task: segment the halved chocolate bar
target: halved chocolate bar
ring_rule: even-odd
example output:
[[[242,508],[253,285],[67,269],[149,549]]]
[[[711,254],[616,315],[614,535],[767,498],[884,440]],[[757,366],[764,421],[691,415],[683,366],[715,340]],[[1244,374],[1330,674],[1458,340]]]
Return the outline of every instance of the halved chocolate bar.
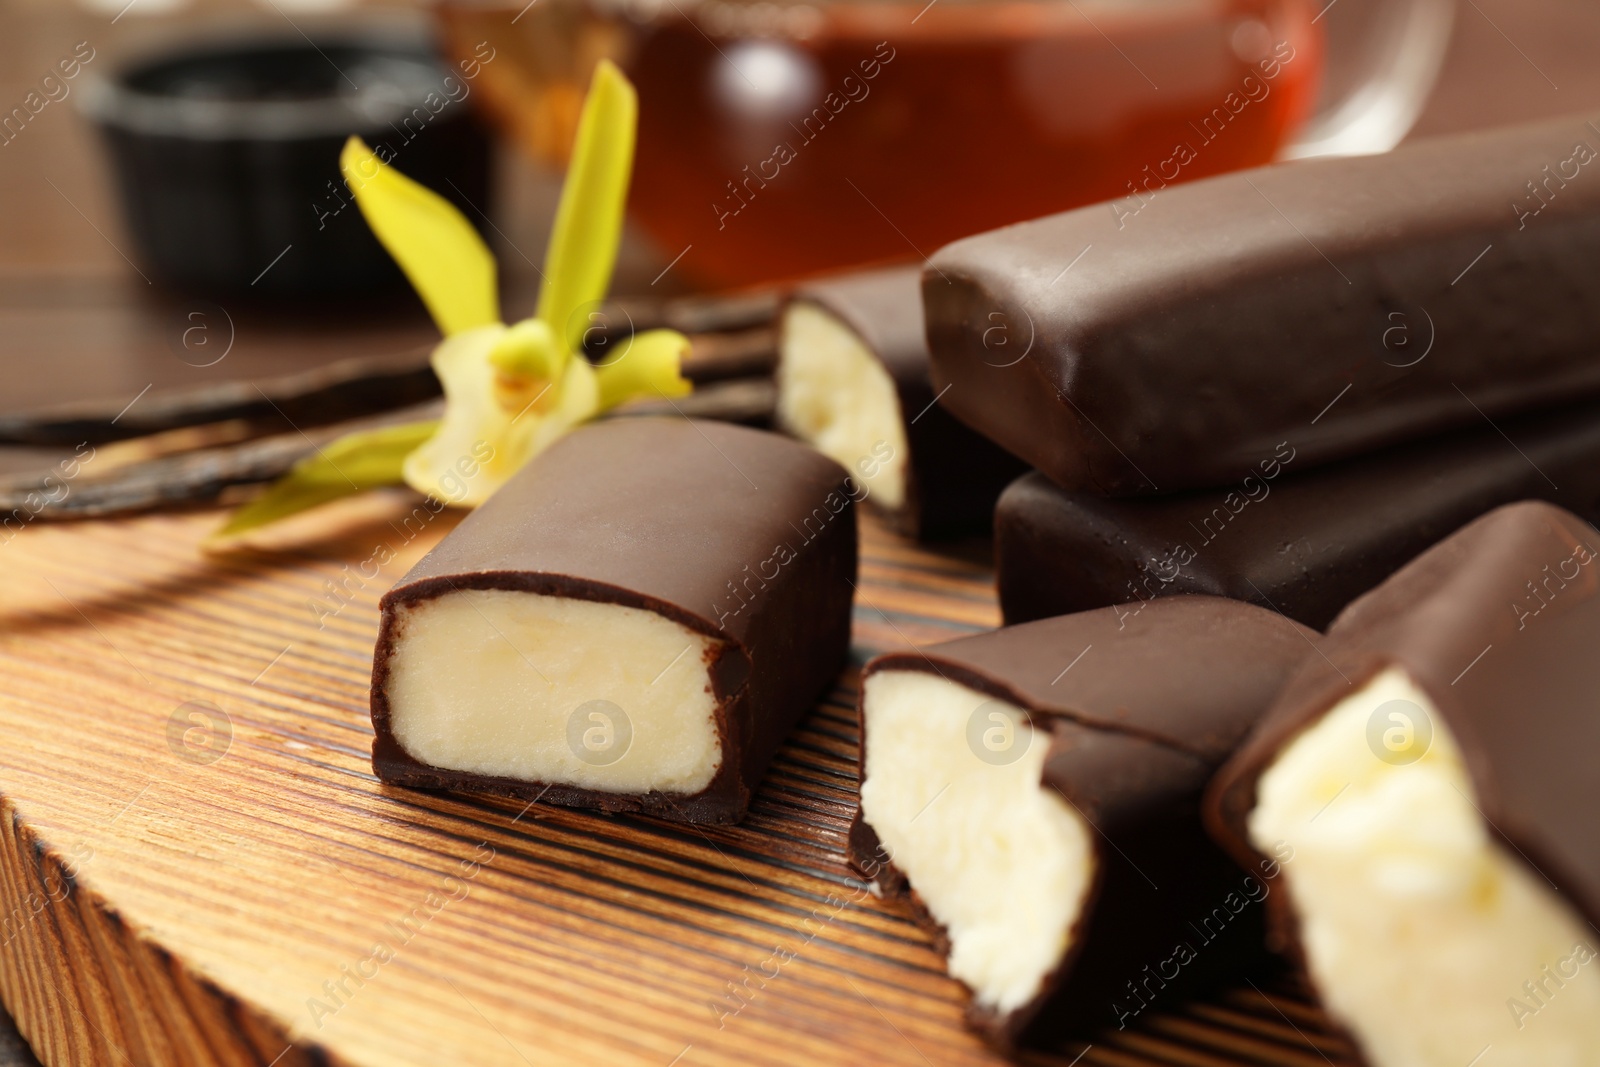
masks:
[[[1111,495],[1148,494],[1235,483],[1290,441],[1301,469],[1428,434],[1600,393],[1600,179],[1600,128],[1583,117],[1415,143],[1385,155],[1279,165],[1151,191],[1135,215],[1122,202],[1092,206],[959,241],[935,254],[923,278],[928,338],[941,403],[960,419],[1028,461],[1062,487]]]
[[[1592,404],[1527,416],[1300,472],[1297,451],[1286,442],[1269,461],[1228,486],[1151,498],[1113,498],[1061,489],[1037,472],[1016,480],[1001,496],[995,516],[997,581],[1004,618],[1012,623],[1121,602],[1130,613],[1157,596],[1192,593],[1226,596],[1274,608],[1312,627],[1326,627],[1344,606],[1385,579],[1424,549],[1494,507],[1530,497],[1565,505],[1587,519],[1600,519],[1600,405]]]
[[[902,533],[925,539],[989,532],[995,500],[1006,484],[1027,466],[954,418],[939,405],[931,380],[917,267],[860,273],[812,283],[797,290],[781,316],[777,414],[782,427],[846,466],[870,489],[869,502],[880,509]]]
[[[781,436],[719,423],[639,417],[583,427],[557,442],[468,517],[383,598],[372,688],[374,770],[386,782],[423,788],[465,789],[691,822],[737,822],[779,744],[841,666],[847,648],[857,553],[854,503],[861,490],[835,462]]]
[[[1256,958],[1261,946],[1261,907],[1277,870],[1265,862],[1247,876],[1207,839],[1200,821],[1200,796],[1212,773],[1264,712],[1317,635],[1283,617],[1248,604],[1208,597],[1162,599],[1126,621],[1109,609],[1044,620],[872,660],[864,671],[861,694],[861,807],[850,840],[852,865],[892,895],[910,894],[919,916],[934,929],[951,973],[971,990],[968,1020],[992,1042],[1009,1048],[1036,1017],[1040,1028],[1086,1032],[1127,1025],[1152,1005],[1176,1005],[1181,997]]]
[[[1600,1063],[1600,819],[1600,779],[1593,767],[1600,731],[1600,534],[1567,511],[1527,501],[1493,511],[1431,548],[1338,616],[1316,656],[1308,657],[1251,740],[1218,776],[1207,798],[1207,816],[1218,838],[1245,864],[1279,856],[1286,888],[1270,904],[1276,943],[1303,964],[1329,1013],[1351,1033],[1371,1067],[1447,1067],[1477,1062],[1523,1067]]]

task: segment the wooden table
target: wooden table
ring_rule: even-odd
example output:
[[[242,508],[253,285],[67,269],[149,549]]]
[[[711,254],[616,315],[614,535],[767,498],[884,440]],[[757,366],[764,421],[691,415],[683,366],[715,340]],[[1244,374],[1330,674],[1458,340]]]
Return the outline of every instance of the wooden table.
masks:
[[[28,527],[0,550],[1,737],[0,897],[39,904],[0,916],[0,990],[44,1060],[54,1063],[559,1064],[717,1065],[846,1063],[999,1065],[961,1022],[964,996],[909,915],[874,898],[844,863],[845,832],[856,805],[855,667],[871,654],[987,629],[998,621],[983,545],[934,553],[866,523],[850,668],[783,748],[741,826],[711,829],[384,786],[371,775],[367,690],[379,595],[454,523],[443,518],[410,539],[395,522],[413,502],[375,500],[340,533],[288,551],[206,559],[197,542],[221,517],[215,512]],[[1176,1062],[1349,1067],[1348,1049],[1303,998],[1262,976],[1208,1004],[1165,1004],[1128,1030],[1030,1058],[1055,1067],[1158,1067]],[[346,581],[382,545],[395,555],[371,580]],[[330,613],[326,582],[342,583],[341,608]]]

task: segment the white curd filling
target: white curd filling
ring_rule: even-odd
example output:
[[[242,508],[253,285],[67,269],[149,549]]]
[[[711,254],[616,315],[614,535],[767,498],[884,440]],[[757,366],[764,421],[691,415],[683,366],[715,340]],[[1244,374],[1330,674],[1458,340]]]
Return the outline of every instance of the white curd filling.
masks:
[[[661,792],[696,794],[709,784],[722,761],[707,654],[718,642],[653,612],[630,607],[513,591],[468,589],[403,606],[389,666],[387,690],[394,736],[404,750],[421,762],[439,768],[620,793]]]
[[[903,506],[906,496],[906,465],[908,452],[898,397],[892,378],[859,336],[838,318],[814,304],[799,300],[788,306],[781,324],[777,411],[779,423],[788,432],[838,462],[867,487],[879,504],[891,510]]]
[[[970,987],[978,1004],[1005,1013],[1027,1005],[1062,958],[1089,885],[1094,861],[1091,832],[1080,815],[1055,791],[1040,785],[1049,734],[1034,731],[1021,710],[929,673],[891,670],[869,674],[865,684],[866,765],[860,791],[863,817],[950,940],[949,973]]]

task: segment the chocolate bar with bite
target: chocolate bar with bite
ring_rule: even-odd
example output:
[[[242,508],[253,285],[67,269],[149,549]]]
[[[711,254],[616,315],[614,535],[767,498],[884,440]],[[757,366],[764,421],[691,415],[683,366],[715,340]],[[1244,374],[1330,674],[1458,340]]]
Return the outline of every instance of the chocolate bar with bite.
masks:
[[[798,289],[781,315],[778,414],[782,427],[846,466],[870,489],[868,499],[904,534],[925,539],[989,532],[998,493],[1027,466],[955,419],[939,405],[931,380],[917,267],[859,273],[809,284]]]
[[[1418,142],[1384,155],[1284,164],[1146,192],[1138,200],[1092,206],[955,242],[934,255],[923,277],[928,339],[940,402],[960,419],[1025,459],[1063,488],[1112,495],[1148,494],[1230,484],[1289,440],[1301,469],[1451,429],[1600,393],[1600,189],[1595,173],[1600,126],[1572,117],[1514,128]]]
[[[1276,871],[1267,863],[1247,877],[1210,843],[1201,824],[1199,802],[1207,780],[1264,712],[1299,659],[1311,653],[1316,634],[1270,611],[1234,601],[1199,596],[1164,598],[1128,621],[1109,609],[1043,620],[872,660],[864,670],[861,691],[861,807],[850,835],[851,864],[891,896],[908,897],[946,957],[948,970],[971,991],[968,1022],[1001,1048],[1049,1034],[1086,1034],[1127,1025],[1153,1005],[1175,1006],[1186,995],[1259,959],[1262,909]]]
[[[1308,656],[1256,732],[1218,776],[1207,796],[1207,818],[1219,840],[1247,865],[1280,856],[1284,889],[1268,902],[1274,944],[1303,965],[1330,1016],[1350,1032],[1369,1067],[1448,1067],[1478,1060],[1518,1066],[1600,1063],[1600,819],[1600,780],[1593,768],[1600,732],[1600,533],[1570,513],[1543,502],[1520,502],[1490,512],[1428,550],[1340,614],[1321,643],[1321,656]]]
[[[468,517],[383,598],[371,693],[374,769],[384,782],[430,789],[463,789],[696,823],[738,822],[778,745],[839,669],[847,649],[857,553],[854,504],[861,490],[834,461],[782,436],[725,424],[640,417],[584,426],[553,444]]]
[[[1281,448],[1274,460],[1228,486],[1154,498],[1112,498],[1061,489],[1036,472],[1017,480],[1003,493],[996,509],[997,584],[1005,619],[1015,622],[1120,603],[1130,612],[1156,596],[1193,592],[1227,596],[1271,607],[1314,628],[1326,627],[1344,606],[1385,579],[1424,549],[1494,507],[1530,497],[1566,505],[1588,519],[1600,518],[1600,405],[1590,403],[1413,443],[1303,472],[1293,447]]]

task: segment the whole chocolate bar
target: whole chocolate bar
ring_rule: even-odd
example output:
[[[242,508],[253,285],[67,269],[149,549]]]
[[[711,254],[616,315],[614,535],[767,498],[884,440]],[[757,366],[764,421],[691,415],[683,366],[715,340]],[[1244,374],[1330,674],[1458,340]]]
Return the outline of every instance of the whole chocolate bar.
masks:
[[[785,430],[807,441],[851,470],[870,489],[869,499],[905,534],[926,539],[987,532],[991,527],[995,500],[1006,484],[1027,468],[1025,464],[953,418],[936,402],[925,339],[918,268],[910,267],[849,275],[800,287],[784,310],[780,331],[778,418]]]
[[[1299,455],[1287,445],[1269,462],[1230,486],[1152,498],[1112,498],[1061,489],[1036,472],[1017,480],[1002,495],[996,510],[997,583],[1005,620],[1015,622],[1120,603],[1128,613],[1157,596],[1195,592],[1230,597],[1271,607],[1313,628],[1325,628],[1345,605],[1389,576],[1428,546],[1496,506],[1523,499],[1543,499],[1567,506],[1589,520],[1600,519],[1600,405],[1590,403],[1398,446],[1367,456],[1298,473]]]
[[[374,769],[385,782],[424,788],[476,790],[608,811],[636,811],[687,822],[737,822],[778,745],[841,666],[848,642],[856,560],[855,485],[833,461],[781,436],[718,423],[639,417],[580,428],[549,448],[467,518],[384,597],[371,689]]]
[[[923,277],[928,336],[941,403],[960,419],[1021,457],[1066,489],[1125,496],[1235,483],[1289,442],[1301,469],[1426,435],[1600,392],[1600,168],[1600,128],[1580,116],[1511,129],[1417,142],[1386,155],[1285,164],[1165,189],[1153,170],[1131,197],[964,239],[936,253]]]
[[[1545,503],[1523,502],[1493,511],[1431,548],[1341,614],[1320,645],[1321,656],[1309,656],[1252,738],[1218,776],[1207,798],[1207,816],[1217,836],[1247,865],[1272,855],[1282,866],[1285,890],[1269,903],[1276,944],[1302,962],[1330,1015],[1350,1032],[1371,1067],[1459,1067],[1475,1060],[1517,1066],[1600,1063],[1600,935],[1600,780],[1592,764],[1600,745],[1600,533],[1570,513]]]
[[[1262,901],[1277,870],[1267,862],[1247,877],[1210,843],[1200,821],[1200,800],[1206,781],[1265,711],[1300,658],[1312,653],[1313,632],[1264,609],[1215,597],[1175,597],[1158,601],[1129,621],[1110,609],[1044,620],[872,660],[864,671],[861,693],[861,808],[849,838],[852,865],[892,896],[910,896],[920,918],[933,928],[951,974],[971,990],[968,1021],[995,1044],[1010,1048],[1033,1022],[1041,1033],[1089,1033],[1127,1025],[1153,1004],[1166,1005],[1255,959],[1261,947]]]

